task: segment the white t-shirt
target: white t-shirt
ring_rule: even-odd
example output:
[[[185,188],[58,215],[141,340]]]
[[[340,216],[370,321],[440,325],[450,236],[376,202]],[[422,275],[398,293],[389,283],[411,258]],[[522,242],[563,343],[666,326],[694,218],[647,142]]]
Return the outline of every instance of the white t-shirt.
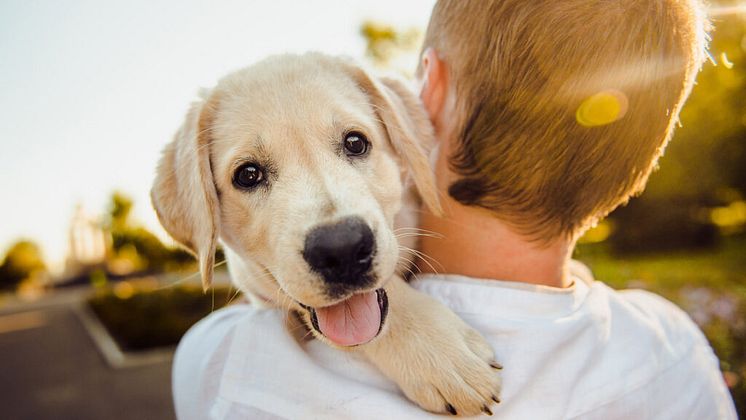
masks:
[[[560,289],[493,280],[478,280],[455,275],[426,275],[413,282],[413,287],[441,301],[482,334],[494,348],[497,360],[504,365],[502,403],[492,408],[496,418],[517,419],[737,419],[733,403],[720,372],[717,359],[702,333],[682,310],[657,295],[638,290],[616,291],[591,279],[589,274],[576,266],[572,288]],[[260,309],[244,304],[221,309],[198,323],[185,335],[176,352],[173,371],[173,393],[178,419],[416,419],[434,416],[413,405],[384,377],[358,353],[335,350],[315,340],[304,340],[286,328],[285,313],[275,309]]]

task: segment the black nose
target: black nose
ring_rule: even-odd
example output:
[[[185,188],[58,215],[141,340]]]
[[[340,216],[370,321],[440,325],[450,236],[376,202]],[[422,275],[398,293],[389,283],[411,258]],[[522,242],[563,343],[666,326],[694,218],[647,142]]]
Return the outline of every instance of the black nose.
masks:
[[[363,286],[370,282],[368,273],[371,267],[373,256],[375,241],[372,231],[362,219],[355,217],[349,217],[335,224],[319,226],[313,229],[306,237],[303,253],[304,258],[313,270],[321,274],[326,282],[354,286]]]

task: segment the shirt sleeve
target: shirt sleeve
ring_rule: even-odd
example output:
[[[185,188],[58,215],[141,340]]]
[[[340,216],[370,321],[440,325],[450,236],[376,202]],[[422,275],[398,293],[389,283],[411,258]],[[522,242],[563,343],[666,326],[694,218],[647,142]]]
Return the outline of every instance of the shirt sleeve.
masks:
[[[253,309],[250,305],[242,304],[232,306],[216,311],[193,326],[185,335],[180,342],[175,353],[172,369],[172,386],[174,403],[177,419],[182,420],[201,420],[209,418],[209,412],[218,394],[220,382],[236,326],[245,316],[251,313]]]

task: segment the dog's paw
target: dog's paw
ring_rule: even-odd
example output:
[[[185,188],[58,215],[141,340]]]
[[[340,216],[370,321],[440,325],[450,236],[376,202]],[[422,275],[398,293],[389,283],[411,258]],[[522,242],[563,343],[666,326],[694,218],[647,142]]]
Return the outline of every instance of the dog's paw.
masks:
[[[491,415],[494,407],[499,401],[501,386],[500,365],[495,361],[492,349],[480,334],[467,325],[447,308],[433,299],[413,291],[416,297],[406,293],[406,305],[397,305],[393,301],[387,331],[370,345],[364,346],[369,357],[384,373],[396,382],[407,397],[430,412],[457,415],[477,415],[483,413]]]
[[[411,357],[410,368],[404,368],[399,379],[399,386],[407,397],[425,409],[433,412],[457,415],[476,415],[481,413],[492,414],[492,406],[499,403],[501,387],[500,365],[495,362],[492,350],[478,333],[465,325],[458,326],[454,325],[446,326],[438,325],[444,330],[439,332],[444,340],[431,341],[427,336],[417,341],[423,345],[421,349],[412,348],[411,356],[399,356],[404,358]]]

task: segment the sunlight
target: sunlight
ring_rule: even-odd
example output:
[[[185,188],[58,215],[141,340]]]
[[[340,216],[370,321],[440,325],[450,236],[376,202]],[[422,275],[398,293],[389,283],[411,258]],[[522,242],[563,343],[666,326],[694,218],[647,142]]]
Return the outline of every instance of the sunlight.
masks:
[[[736,14],[746,14],[746,4],[739,4],[741,5],[723,6],[717,6],[709,8],[709,13],[710,17],[717,17]]]

